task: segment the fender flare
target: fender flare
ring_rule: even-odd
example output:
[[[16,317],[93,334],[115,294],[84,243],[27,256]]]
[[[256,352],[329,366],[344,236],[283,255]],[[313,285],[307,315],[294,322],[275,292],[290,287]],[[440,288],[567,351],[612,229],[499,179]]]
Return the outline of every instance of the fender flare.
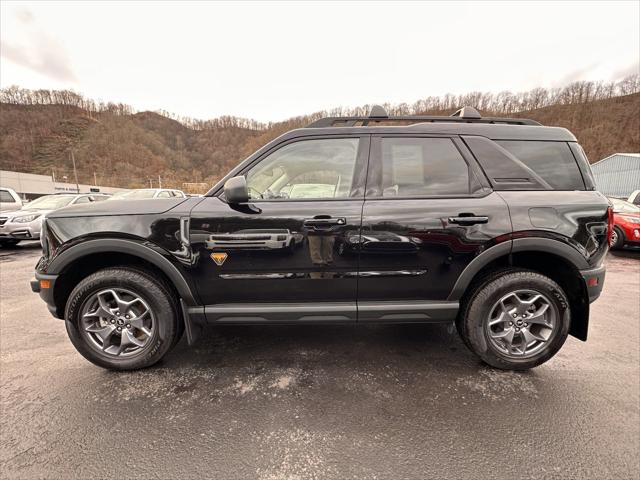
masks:
[[[450,301],[460,300],[476,275],[480,271],[491,262],[503,256],[518,252],[534,252],[549,253],[554,254],[567,260],[578,270],[582,270],[591,268],[586,258],[574,247],[569,244],[559,240],[543,237],[531,237],[527,238],[519,238],[504,242],[491,247],[480,254],[471,261],[465,268],[454,285],[447,299]]]
[[[70,247],[53,258],[47,269],[47,274],[60,274],[70,265],[83,257],[99,253],[121,253],[135,256],[147,261],[161,270],[173,284],[181,297],[187,305],[194,306],[199,305],[193,290],[182,272],[167,257],[160,248],[148,242],[143,243],[132,240],[108,238],[110,239],[91,239]]]

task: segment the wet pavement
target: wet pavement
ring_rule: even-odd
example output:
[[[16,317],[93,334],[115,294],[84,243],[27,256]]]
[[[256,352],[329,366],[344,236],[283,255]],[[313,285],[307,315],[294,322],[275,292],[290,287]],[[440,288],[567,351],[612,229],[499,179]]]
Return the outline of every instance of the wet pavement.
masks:
[[[604,295],[593,306],[588,343],[570,337],[558,355],[548,363],[527,373],[500,372],[479,363],[447,325],[352,327],[320,326],[226,327],[208,331],[207,337],[190,349],[183,340],[161,365],[138,373],[112,373],[93,366],[76,353],[67,338],[62,321],[53,319],[28,285],[39,251],[37,244],[0,251],[0,477],[5,478],[219,478],[223,479],[472,478],[638,478],[640,474],[640,253],[609,254]]]

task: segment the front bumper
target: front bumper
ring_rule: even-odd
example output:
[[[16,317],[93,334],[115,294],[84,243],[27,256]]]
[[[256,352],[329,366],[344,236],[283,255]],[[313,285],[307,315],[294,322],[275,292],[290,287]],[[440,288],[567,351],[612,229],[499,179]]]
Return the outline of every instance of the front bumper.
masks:
[[[602,265],[597,268],[579,271],[581,274],[585,283],[588,294],[589,302],[590,303],[594,302],[600,295],[602,291],[604,283],[606,271],[606,267]]]
[[[30,284],[32,291],[39,294],[41,298],[46,304],[49,311],[55,318],[64,319],[64,312],[59,312],[56,306],[54,296],[54,290],[58,275],[53,275],[43,274],[36,272],[35,279],[31,280]]]
[[[0,226],[0,240],[4,239],[19,240],[36,240],[40,238],[41,225],[41,221],[37,220],[29,223],[6,223]]]

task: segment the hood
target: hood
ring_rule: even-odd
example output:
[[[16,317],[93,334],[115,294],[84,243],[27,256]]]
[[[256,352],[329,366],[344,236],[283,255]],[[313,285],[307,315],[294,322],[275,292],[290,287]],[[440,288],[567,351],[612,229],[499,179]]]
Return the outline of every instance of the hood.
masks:
[[[160,214],[172,209],[188,199],[184,198],[173,198],[171,199],[135,199],[109,200],[65,207],[54,211],[48,214],[46,218],[59,218],[118,215],[135,215]]]
[[[24,208],[24,209],[5,211],[0,212],[0,216],[5,217],[17,217],[31,215],[35,214],[39,214],[43,215],[48,213],[52,210],[32,209]]]

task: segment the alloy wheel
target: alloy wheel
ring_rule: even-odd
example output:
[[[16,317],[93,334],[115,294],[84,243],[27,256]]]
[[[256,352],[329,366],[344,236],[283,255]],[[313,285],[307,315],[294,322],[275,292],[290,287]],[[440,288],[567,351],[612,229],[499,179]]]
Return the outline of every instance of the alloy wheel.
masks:
[[[517,290],[508,293],[495,303],[491,309],[489,317],[485,325],[485,330],[488,338],[493,347],[501,354],[512,359],[528,358],[537,354],[546,347],[556,332],[558,325],[556,310],[549,298],[542,293],[532,290]]]
[[[136,355],[146,346],[152,337],[156,323],[153,313],[148,305],[140,296],[129,290],[120,288],[113,288],[100,291],[87,298],[81,311],[81,330],[93,348],[110,355],[123,357]]]

